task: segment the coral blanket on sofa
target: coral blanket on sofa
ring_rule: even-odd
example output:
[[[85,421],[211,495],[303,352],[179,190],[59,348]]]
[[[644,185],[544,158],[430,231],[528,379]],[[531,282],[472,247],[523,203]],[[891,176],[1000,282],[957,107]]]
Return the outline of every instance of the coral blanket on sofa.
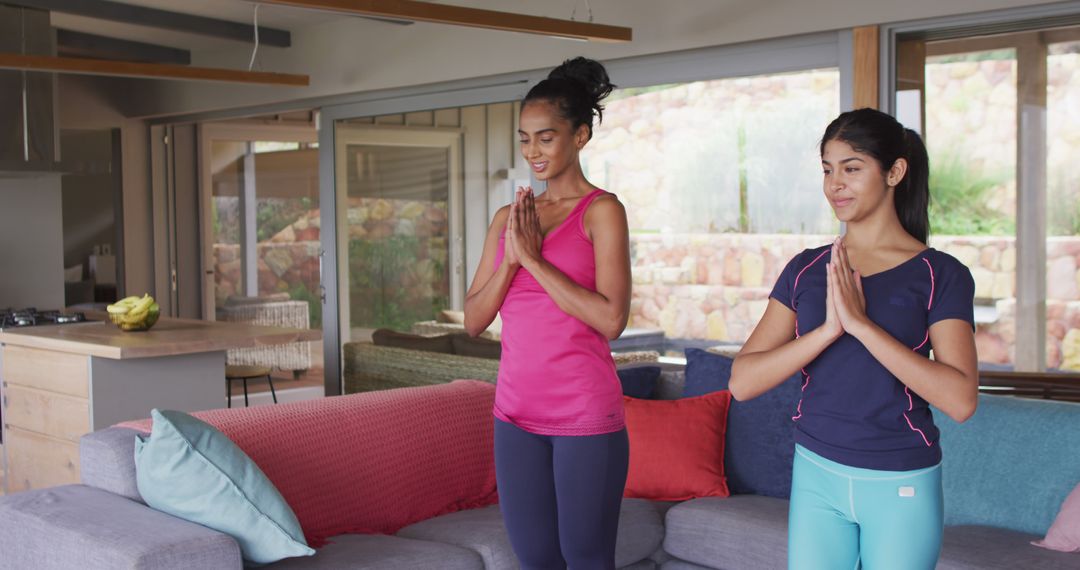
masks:
[[[372,392],[268,406],[211,410],[192,414],[221,430],[255,461],[293,509],[311,546],[322,546],[330,536],[348,533],[393,533],[407,525],[443,514],[497,503],[493,451],[493,422],[491,412],[496,387],[486,382],[466,380],[439,385]],[[149,433],[152,423],[147,419],[117,425]]]

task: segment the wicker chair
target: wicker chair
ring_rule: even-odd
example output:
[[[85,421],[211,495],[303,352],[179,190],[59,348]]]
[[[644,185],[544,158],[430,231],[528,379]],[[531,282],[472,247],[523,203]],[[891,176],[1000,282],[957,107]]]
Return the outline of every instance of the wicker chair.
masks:
[[[344,344],[344,389],[347,394],[367,391],[445,383],[457,379],[476,379],[494,383],[497,379],[499,360],[493,359],[375,345],[369,342],[349,342]],[[617,366],[635,363],[657,361],[659,354],[653,350],[613,354]]]
[[[410,327],[409,332],[413,334],[425,336],[434,336],[444,334],[465,332],[464,324],[439,322],[434,320],[414,322]],[[479,337],[494,340],[499,340],[500,336],[496,330],[489,329],[482,332]]]
[[[227,303],[218,313],[219,320],[230,322],[240,322],[258,325],[306,329],[310,327],[308,303],[302,301],[284,300],[261,301],[257,298],[241,298],[242,300]],[[227,350],[227,363],[231,365],[253,365],[293,371],[294,377],[298,377],[304,371],[311,367],[311,355],[309,342],[304,341],[285,344]]]

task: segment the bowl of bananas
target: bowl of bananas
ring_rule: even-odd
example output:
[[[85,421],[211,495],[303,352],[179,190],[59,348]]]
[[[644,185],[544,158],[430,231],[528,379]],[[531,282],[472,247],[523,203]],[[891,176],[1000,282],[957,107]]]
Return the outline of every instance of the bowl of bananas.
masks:
[[[106,310],[111,321],[123,331],[146,331],[157,322],[160,312],[160,307],[151,296],[145,293],[142,297],[134,296],[127,297],[107,306]]]

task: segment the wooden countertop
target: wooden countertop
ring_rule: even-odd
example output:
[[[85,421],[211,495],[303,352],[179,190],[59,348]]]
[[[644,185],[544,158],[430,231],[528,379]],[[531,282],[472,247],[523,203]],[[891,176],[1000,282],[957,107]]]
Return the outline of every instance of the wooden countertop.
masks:
[[[124,332],[110,322],[103,321],[18,328],[0,331],[0,343],[26,347],[115,359],[144,358],[177,355],[289,343],[297,341],[313,341],[321,339],[321,331],[315,330],[261,326],[230,322],[217,322],[163,317],[148,331]]]

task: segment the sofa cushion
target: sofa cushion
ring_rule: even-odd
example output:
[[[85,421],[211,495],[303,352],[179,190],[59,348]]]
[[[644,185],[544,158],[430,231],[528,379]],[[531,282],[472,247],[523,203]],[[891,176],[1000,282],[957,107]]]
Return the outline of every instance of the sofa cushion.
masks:
[[[474,551],[441,542],[417,540],[385,535],[365,535],[349,534],[330,538],[328,544],[319,549],[313,557],[301,559],[289,559],[264,567],[269,570],[336,570],[407,569],[484,570],[484,563]]]
[[[618,570],[655,570],[657,566],[655,562],[649,559],[645,559],[629,565],[623,566],[617,566]]]
[[[633,365],[628,367],[618,368],[617,372],[622,388],[622,393],[627,396],[640,399],[652,399],[655,394],[661,371],[660,367],[656,366]]]
[[[676,559],[672,559],[662,563],[660,567],[661,570],[716,570],[712,567],[708,566],[702,566],[688,562]]]
[[[404,526],[442,514],[491,504],[496,501],[492,410],[495,386],[481,381],[455,381],[448,384],[372,392],[250,408],[217,409],[193,414],[221,430],[260,466],[295,511],[310,545],[317,547],[327,538],[347,533],[393,533]],[[149,422],[144,420],[120,425],[145,431]]]
[[[0,568],[9,569],[57,570],[154,569],[175,568],[240,569],[242,564],[240,549],[235,541],[227,535],[155,510],[115,494],[82,485],[67,485],[17,493],[0,498]]]
[[[402,529],[397,536],[415,539],[444,542],[468,548],[478,553],[484,561],[486,569],[500,570],[518,567],[498,506],[494,505],[486,508],[464,511],[427,520]],[[621,506],[616,551],[616,566],[621,568],[646,560],[663,541],[664,530],[661,518],[655,506],[647,501],[626,498]]]
[[[787,544],[788,500],[754,495],[737,495],[729,498],[706,498],[690,500],[672,507],[666,515],[664,549],[673,556],[683,560],[708,567],[738,569],[787,568]]]
[[[792,415],[799,399],[802,379],[800,373],[796,373],[775,388],[751,400],[745,401],[733,401],[728,414],[725,457],[725,472],[731,494],[755,494],[787,499],[790,495],[792,466],[794,453],[794,429]],[[698,349],[687,349],[686,386],[684,396],[694,396],[715,391],[728,389],[733,360],[729,357]]]
[[[730,378],[733,362],[732,358],[701,349],[687,348],[684,352],[686,359],[684,397],[694,397],[726,389]]]
[[[466,510],[433,518],[419,522],[401,529],[395,536],[417,540],[433,541],[454,545],[468,549],[478,554],[483,561],[485,569],[517,568],[517,562],[509,541],[498,506],[493,505],[485,508]]]
[[[161,511],[230,535],[238,542],[245,560],[261,564],[270,563],[289,557],[313,555],[315,551],[307,546],[295,515],[278,491],[256,464],[226,436],[210,425],[182,412],[153,409],[153,429],[148,439],[139,438],[135,444],[136,478],[139,492],[149,506]]]
[[[383,328],[375,330],[372,334],[372,342],[377,346],[386,346],[432,352],[452,354],[453,350],[452,334],[447,334],[432,336],[423,336],[400,332]]]
[[[134,449],[136,434],[143,433],[132,429],[114,427],[92,432],[81,437],[79,450],[80,464],[80,479],[83,484],[101,489],[143,503],[136,484]]]
[[[452,345],[453,353],[457,355],[477,357],[482,358],[497,359],[501,359],[501,342],[497,340],[493,340],[484,338],[475,338],[465,333],[450,334]]]
[[[697,497],[714,496],[725,497],[729,494],[724,475],[724,435],[730,392],[724,391],[697,397],[677,400],[646,400],[624,397],[626,424],[630,447],[629,469],[624,496],[666,501],[677,501]]]
[[[935,421],[941,432],[946,525],[981,525],[999,527],[1042,536],[1047,532],[1066,497],[1077,484],[1077,475],[1080,470],[1080,403],[1025,399],[1007,396],[979,395],[977,412],[965,423],[958,425],[938,410],[934,410]]]
[[[685,390],[685,370],[683,366],[678,369],[672,369],[662,366],[655,395],[655,399],[671,400],[681,398]]]
[[[1029,544],[1038,536],[995,527],[965,526],[945,527],[942,550],[936,570],[966,570],[970,569],[991,570],[1000,569],[1051,570],[1080,569],[1080,555],[1073,553],[1065,553],[1039,548]]]

